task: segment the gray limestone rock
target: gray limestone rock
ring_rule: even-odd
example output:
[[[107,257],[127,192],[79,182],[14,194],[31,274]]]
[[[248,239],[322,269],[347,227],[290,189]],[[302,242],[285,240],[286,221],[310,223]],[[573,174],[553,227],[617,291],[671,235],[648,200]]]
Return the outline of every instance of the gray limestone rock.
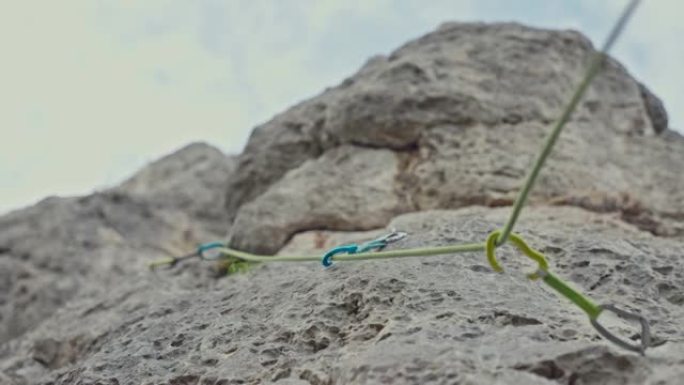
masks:
[[[125,277],[134,276],[142,280],[146,276],[145,263],[155,258],[179,254],[210,238],[219,237],[224,232],[226,219],[222,206],[226,182],[234,167],[232,158],[207,145],[193,144],[149,166],[118,187],[84,197],[72,198],[49,198],[32,207],[10,213],[0,218],[0,330],[0,343],[13,339],[41,323],[78,293],[105,293]]]
[[[324,229],[365,230],[382,227],[398,213],[409,211],[410,207],[398,192],[396,176],[399,171],[400,159],[393,151],[385,149],[372,149],[350,146],[341,146],[325,153],[317,159],[308,161],[286,175],[264,194],[241,208],[233,227],[233,247],[252,250],[258,253],[268,253],[278,249],[294,234],[305,230]],[[284,209],[288,212],[287,216],[283,215]],[[304,196],[308,198],[297,199]]]
[[[305,222],[299,213],[303,207],[318,207],[320,197],[309,183],[292,184],[292,176],[305,172],[336,177],[330,170],[329,153],[349,145],[394,151],[401,159],[388,200],[405,202],[398,211],[464,207],[475,203],[490,206],[510,205],[544,138],[579,81],[594,50],[588,40],[576,32],[540,30],[513,24],[469,24],[447,23],[434,32],[404,45],[387,57],[374,57],[359,72],[339,85],[295,107],[256,129],[227,188],[228,215],[234,225],[229,238],[234,247],[262,253],[274,253],[293,235],[307,227],[303,222],[327,224],[323,227],[334,230],[350,229],[345,211],[310,210]],[[658,235],[684,235],[684,228],[678,219],[684,214],[684,179],[679,176],[684,159],[684,140],[665,140],[657,134],[667,130],[667,116],[659,100],[612,58],[594,82],[566,129],[531,198],[536,202],[581,206],[591,210],[620,212],[627,221]],[[342,193],[329,197],[328,205],[347,207],[368,188],[355,178],[337,182],[355,193]],[[609,202],[606,206],[584,204],[588,195]],[[277,234],[272,240],[264,240],[263,233],[272,232],[276,222]],[[361,220],[356,229],[367,228]]]
[[[236,164],[234,157],[227,157],[219,150],[209,145],[202,143],[194,143],[149,165],[123,183],[117,190],[135,197],[145,198],[161,206],[168,206],[186,211],[190,213],[204,224],[212,223],[212,230],[218,232],[225,231],[226,216],[224,208],[225,204],[225,190],[229,177],[234,171]]]
[[[148,270],[144,264],[154,259],[187,253],[199,243],[221,239],[229,228],[231,245],[251,252],[321,255],[333,245],[371,240],[394,226],[410,235],[390,248],[430,247],[482,241],[506,221],[514,197],[549,128],[579,79],[593,47],[577,32],[540,30],[515,24],[447,24],[384,57],[374,57],[351,78],[256,128],[243,154],[233,158],[205,144],[194,144],[153,163],[119,186],[84,197],[47,199],[35,206],[0,217],[0,385],[9,384],[299,384],[679,384],[684,373],[684,264],[684,192],[684,138],[667,128],[667,116],[659,100],[612,59],[593,85],[556,147],[515,230],[550,259],[551,270],[600,303],[608,302],[642,314],[651,321],[655,344],[645,357],[619,349],[597,336],[582,311],[539,282],[527,281],[524,273],[535,266],[509,245],[496,250],[507,273],[493,273],[482,252],[338,264],[323,270],[319,262],[259,264],[246,274],[216,280],[208,262],[188,261],[172,269]],[[603,321],[625,338],[639,338],[631,325],[609,318]]]
[[[684,271],[680,262],[684,247],[681,242],[657,237],[641,231],[608,214],[597,214],[576,208],[531,208],[518,231],[536,248],[547,254],[553,271],[600,302],[612,302],[624,308],[639,311],[650,319],[657,345],[644,357],[619,349],[599,338],[582,311],[544,286],[525,279],[524,272],[532,268],[523,256],[508,246],[497,252],[507,271],[497,275],[488,266],[483,252],[373,262],[337,263],[332,269],[322,269],[318,263],[264,264],[247,274],[216,281],[209,287],[180,290],[177,282],[184,279],[164,270],[143,280],[128,276],[106,296],[73,301],[15,343],[8,345],[0,370],[17,384],[126,383],[188,383],[192,384],[269,383],[324,384],[347,383],[444,384],[457,383],[604,384],[677,383],[684,370],[681,360],[684,352],[683,305]],[[408,231],[410,236],[392,248],[436,246],[481,240],[504,223],[509,210],[476,207],[453,211],[427,211],[394,217],[390,225]],[[299,234],[299,247],[289,246],[290,251],[321,252],[314,244],[306,249],[304,239],[321,237],[321,232]],[[323,236],[360,241],[376,234],[347,235],[329,232]],[[615,332],[630,337],[631,327],[607,320]]]

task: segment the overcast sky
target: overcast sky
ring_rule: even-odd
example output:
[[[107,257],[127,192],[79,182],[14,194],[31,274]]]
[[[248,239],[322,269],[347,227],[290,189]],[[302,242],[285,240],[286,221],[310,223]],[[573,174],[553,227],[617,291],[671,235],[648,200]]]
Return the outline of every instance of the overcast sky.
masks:
[[[0,16],[0,212],[31,204],[45,196],[84,194],[118,183],[143,165],[192,141],[206,141],[229,153],[240,153],[252,128],[282,110],[335,84],[358,69],[369,56],[388,53],[408,40],[432,30],[445,21],[516,21],[536,26],[580,30],[599,46],[626,1],[558,0],[315,0],[305,1],[283,0],[135,0],[105,1],[91,0],[41,1],[2,1]],[[683,3],[676,0],[645,0],[613,53],[637,78],[648,85],[665,103],[672,127],[684,129],[684,91],[681,72],[684,67],[684,38]]]

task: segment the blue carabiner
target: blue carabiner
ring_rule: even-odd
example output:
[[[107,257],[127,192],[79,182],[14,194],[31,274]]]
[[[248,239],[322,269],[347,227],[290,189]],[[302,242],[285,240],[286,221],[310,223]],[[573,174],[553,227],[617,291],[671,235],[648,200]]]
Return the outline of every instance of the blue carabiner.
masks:
[[[332,266],[332,256],[343,253],[351,254],[360,253],[364,253],[372,251],[379,251],[385,248],[388,244],[397,242],[406,237],[409,234],[399,231],[393,230],[388,234],[362,244],[360,246],[357,244],[348,244],[336,247],[330,250],[322,257],[321,262],[324,267],[328,267]]]
[[[353,254],[357,252],[360,247],[356,244],[347,244],[349,245],[344,245],[336,247],[330,250],[322,257],[321,262],[324,267],[328,267],[332,266],[332,257],[338,254],[344,253],[349,254]]]
[[[371,251],[375,250],[376,251],[381,250],[385,247],[387,246],[387,242],[384,240],[379,239],[371,241],[365,243],[360,246],[358,251],[356,252],[358,253],[362,253]]]
[[[211,257],[206,255],[205,252],[213,249],[225,247],[223,243],[219,242],[211,242],[213,243],[208,243],[202,244],[197,248],[196,254],[200,256],[202,259],[209,260],[214,260],[219,258],[217,257]]]

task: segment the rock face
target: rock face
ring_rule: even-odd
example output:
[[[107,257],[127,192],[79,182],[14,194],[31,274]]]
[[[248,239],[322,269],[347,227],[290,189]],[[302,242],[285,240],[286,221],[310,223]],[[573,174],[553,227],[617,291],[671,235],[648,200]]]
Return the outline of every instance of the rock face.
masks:
[[[544,286],[525,280],[526,259],[509,246],[497,250],[508,274],[492,273],[482,253],[338,264],[326,271],[316,263],[260,265],[246,274],[216,280],[207,264],[188,262],[176,268],[149,272],[143,264],[156,258],[184,254],[198,243],[228,236],[233,247],[261,253],[322,253],[333,245],[370,239],[394,226],[411,234],[393,248],[424,247],[483,241],[489,232],[503,225],[523,177],[543,139],[578,80],[593,47],[578,33],[532,29],[514,24],[449,24],[400,48],[389,56],[373,58],[353,77],[256,128],[243,154],[232,158],[207,145],[193,144],[149,166],[119,186],[81,198],[52,198],[0,218],[0,384],[372,384],[518,384],[678,384],[684,372],[684,265],[684,178],[684,138],[669,129],[661,102],[613,60],[595,81],[552,154],[516,231],[549,257],[552,270],[600,302],[640,311],[651,321],[657,345],[644,357],[620,350],[600,339],[579,309]],[[617,320],[605,320],[622,335],[631,336],[631,329]]]
[[[49,198],[30,208],[14,212],[0,218],[0,312],[0,343],[10,340],[41,323],[79,292],[105,293],[132,276],[145,280],[144,262],[152,258],[178,254],[194,247],[205,239],[219,237],[225,230],[226,214],[221,208],[227,179],[234,169],[235,161],[212,147],[202,144],[193,144],[151,165],[118,187],[80,198]]]
[[[323,221],[330,230],[365,229],[388,223],[392,214],[439,208],[457,208],[474,204],[493,206],[510,204],[548,129],[578,83],[593,49],[588,41],[577,33],[539,30],[512,24],[446,24],[435,32],[409,43],[388,56],[371,59],[354,77],[279,116],[255,130],[233,178],[229,181],[227,207],[234,224],[230,236],[232,246],[260,253],[274,253],[295,233],[320,228]],[[592,210],[621,212],[628,220],[657,235],[683,235],[684,228],[678,218],[684,206],[684,179],[679,176],[684,154],[680,138],[672,142],[655,135],[667,129],[667,118],[659,101],[616,62],[610,61],[605,71],[595,80],[578,112],[569,123],[532,197],[537,202],[589,206]],[[366,215],[350,225],[346,210],[331,212],[320,205],[320,186],[337,186],[336,202],[328,202],[329,206],[351,206],[367,194],[371,169],[365,179],[349,174],[341,179],[338,170],[353,168],[359,156],[369,157],[376,150],[378,159],[393,152],[395,159],[384,164],[368,163],[368,169],[394,167],[393,186],[373,190],[377,201],[397,202],[389,212],[385,205],[357,206]],[[606,204],[592,205],[586,201],[595,196]],[[312,207],[304,221],[300,214],[302,207]]]
[[[654,237],[611,218],[574,208],[530,209],[527,224],[520,229],[527,239],[550,256],[554,271],[588,291],[595,300],[615,302],[622,307],[642,309],[653,322],[654,333],[661,344],[642,357],[615,348],[598,339],[583,313],[546,288],[526,281],[520,271],[525,265],[518,253],[505,248],[498,253],[511,272],[505,276],[491,272],[481,252],[422,259],[339,264],[325,271],[317,263],[264,265],[248,274],[191,287],[192,277],[169,277],[165,271],[142,279],[125,279],[107,295],[73,301],[10,347],[14,355],[6,356],[3,369],[9,378],[41,379],[57,384],[132,383],[212,384],[264,383],[291,384],[374,383],[439,384],[458,383],[569,384],[677,383],[683,373],[684,335],[681,329],[684,277],[681,256],[684,251],[682,242]],[[471,208],[454,211],[429,211],[396,217],[390,224],[406,230],[412,235],[396,247],[438,246],[484,238],[490,230],[502,225],[508,210]],[[308,234],[301,234],[300,247],[305,247]],[[332,238],[344,235],[325,232],[322,236]],[[73,328],[76,319],[84,326]],[[630,333],[618,325],[616,331]]]

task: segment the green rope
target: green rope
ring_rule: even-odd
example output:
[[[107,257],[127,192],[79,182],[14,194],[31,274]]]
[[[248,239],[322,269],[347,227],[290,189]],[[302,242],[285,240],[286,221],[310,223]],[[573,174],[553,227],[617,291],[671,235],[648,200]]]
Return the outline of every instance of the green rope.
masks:
[[[601,314],[601,308],[592,301],[558,277],[549,272],[549,266],[545,256],[540,252],[532,248],[516,233],[509,234],[510,242],[526,256],[539,264],[536,271],[527,275],[528,279],[535,280],[540,278],[551,287],[574,303],[583,310],[585,311],[591,320],[595,320]],[[498,272],[503,272],[503,268],[499,264],[496,258],[495,253],[496,248],[495,241],[501,234],[498,230],[491,233],[488,237],[486,245],[486,252],[487,258],[492,268]]]
[[[458,253],[467,252],[479,252],[485,250],[485,243],[473,243],[448,246],[395,250],[342,255],[333,256],[335,261],[348,261],[371,260],[421,256],[433,256]],[[299,256],[293,255],[273,256],[257,255],[225,247],[217,249],[227,257],[232,257],[251,262],[297,262],[314,261],[318,262],[322,259],[320,255],[305,255]]]
[[[588,316],[590,320],[596,320],[603,310],[590,299],[553,274],[549,272],[544,272],[546,273],[543,277],[543,281],[551,287],[574,303],[584,311]]]
[[[163,266],[168,265],[172,265],[175,263],[176,259],[172,257],[165,257],[148,263],[148,268],[153,269]]]
[[[526,242],[519,236],[515,234],[510,234],[510,240],[522,253],[538,263],[539,265],[539,270],[548,271],[548,263],[542,254],[528,246]],[[500,231],[498,230],[493,232],[488,236],[486,244],[486,255],[491,267],[497,272],[503,272],[503,268],[499,264],[495,257],[496,241],[500,236]],[[540,278],[539,273],[535,272],[527,275],[529,279],[534,280]]]
[[[503,245],[507,240],[511,233],[532,188],[545,162],[552,150],[563,128],[570,118],[593,79],[601,68],[605,60],[606,55],[617,39],[639,2],[639,0],[633,0],[623,12],[620,18],[613,28],[609,36],[603,46],[601,51],[594,53],[589,66],[581,82],[578,86],[554,127],[547,137],[540,154],[539,154],[518,195],[509,218],[503,229],[500,238],[496,241],[497,246]]]

